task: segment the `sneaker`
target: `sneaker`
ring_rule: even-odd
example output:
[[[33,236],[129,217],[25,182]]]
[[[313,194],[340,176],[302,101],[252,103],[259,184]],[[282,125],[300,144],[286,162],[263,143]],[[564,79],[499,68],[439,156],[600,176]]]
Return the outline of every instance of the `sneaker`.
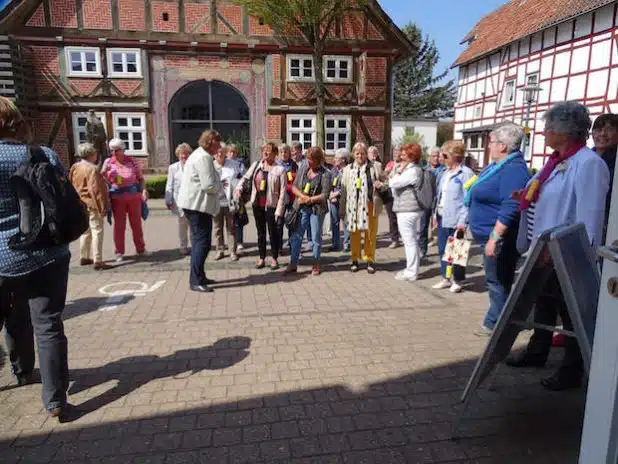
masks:
[[[446,289],[451,287],[452,285],[449,279],[443,279],[438,283],[433,285],[432,288],[433,289]]]
[[[152,256],[152,252],[150,252],[144,249],[145,250],[139,251],[138,250],[137,255],[141,257],[148,257]]]
[[[449,289],[450,292],[453,293],[459,293],[462,291],[463,287],[459,284],[455,282],[453,282]]]
[[[235,253],[231,255],[230,259],[233,263],[234,262],[239,260],[239,256]]]
[[[399,247],[399,244],[396,242],[391,242],[391,244],[387,247],[390,249],[395,249]]]
[[[224,258],[224,253],[223,251],[219,251],[215,257],[215,260],[218,261]]]
[[[30,385],[30,384],[34,383],[34,381],[32,373],[27,373],[29,374],[21,374],[16,376],[17,380],[17,385],[21,387],[22,386]]]
[[[474,331],[474,334],[480,337],[491,336],[492,332],[493,334],[493,329],[491,329],[483,325],[480,328]]]
[[[244,245],[242,244],[238,244],[237,247],[237,252],[244,251],[245,249]]]
[[[124,255],[120,254],[117,253],[115,256],[115,261],[116,263],[120,263],[124,261]]]
[[[367,266],[367,272],[370,274],[375,274],[376,272],[376,271],[375,267],[373,263],[368,263]]]
[[[417,278],[415,277],[411,277],[406,274],[405,271],[399,271],[395,276],[395,280],[400,281],[405,281],[412,282],[417,280]]]
[[[359,268],[358,263],[357,261],[353,261],[351,267],[350,266],[350,271],[354,273],[358,272]]]
[[[317,276],[321,274],[319,264],[315,263],[317,264],[314,264],[312,270],[312,274],[313,276]]]

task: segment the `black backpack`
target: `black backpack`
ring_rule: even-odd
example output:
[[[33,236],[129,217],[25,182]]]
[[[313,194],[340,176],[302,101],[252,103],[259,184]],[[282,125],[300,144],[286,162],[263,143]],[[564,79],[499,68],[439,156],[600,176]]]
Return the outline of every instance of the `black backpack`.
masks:
[[[413,192],[418,204],[424,211],[428,211],[432,210],[436,196],[436,181],[433,174],[427,168],[417,167],[421,170],[420,174],[419,185],[413,187]]]
[[[40,147],[30,146],[28,149],[29,157],[21,163],[10,179],[11,188],[19,202],[19,213],[20,231],[9,239],[8,248],[15,250],[38,250],[68,244],[80,237],[89,227],[89,222],[87,208],[80,199],[76,191],[62,168],[53,164]]]

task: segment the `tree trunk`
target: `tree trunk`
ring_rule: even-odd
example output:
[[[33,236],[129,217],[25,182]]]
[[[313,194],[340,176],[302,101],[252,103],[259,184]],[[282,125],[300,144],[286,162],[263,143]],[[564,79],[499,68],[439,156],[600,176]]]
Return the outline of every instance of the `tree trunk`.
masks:
[[[323,54],[322,47],[316,46],[313,55],[315,74],[316,96],[316,145],[325,150],[325,137],[324,126],[325,104],[325,91],[323,73]]]

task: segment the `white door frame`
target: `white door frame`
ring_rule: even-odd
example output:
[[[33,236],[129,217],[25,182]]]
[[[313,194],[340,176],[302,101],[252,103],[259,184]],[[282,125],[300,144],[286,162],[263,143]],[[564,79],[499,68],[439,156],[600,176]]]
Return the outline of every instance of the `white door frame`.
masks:
[[[618,278],[618,264],[604,259],[592,358],[586,404],[584,423],[579,460],[579,464],[616,464],[618,460],[618,300],[610,295],[608,289],[608,280],[613,277]],[[606,245],[610,245],[618,239],[618,170],[615,171]]]

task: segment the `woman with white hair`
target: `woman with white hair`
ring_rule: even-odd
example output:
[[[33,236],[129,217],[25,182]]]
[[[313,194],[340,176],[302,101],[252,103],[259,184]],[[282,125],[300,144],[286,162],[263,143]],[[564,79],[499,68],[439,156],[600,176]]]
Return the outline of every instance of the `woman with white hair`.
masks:
[[[526,251],[535,238],[546,231],[559,226],[581,223],[585,226],[592,250],[600,245],[602,240],[606,197],[609,186],[609,171],[605,162],[594,152],[586,146],[591,124],[589,113],[586,107],[576,102],[561,102],[550,108],[545,115],[545,138],[547,145],[555,150],[541,171],[528,183],[523,191],[517,192],[521,217],[517,240],[517,249],[522,252]],[[565,306],[563,292],[555,271],[551,270],[550,277],[537,284],[543,286],[535,305],[535,323],[554,327],[559,313],[565,330],[573,331],[573,326]],[[579,386],[583,376],[583,363],[577,340],[566,336],[564,357],[560,367],[554,375],[540,382],[547,389],[557,391]],[[515,367],[531,366],[540,367],[545,365],[552,343],[552,331],[535,329],[525,351],[507,359],[506,364]],[[539,260],[538,266],[551,266],[547,251]]]
[[[489,307],[478,335],[490,335],[501,313],[514,281],[516,267],[519,256],[516,246],[516,240],[519,223],[518,201],[511,197],[512,192],[524,188],[530,177],[527,166],[520,148],[524,135],[523,127],[508,122],[489,134],[489,154],[492,162],[479,174],[478,179],[468,188],[464,201],[469,208],[469,226],[475,242],[484,247],[484,261],[485,279],[489,297]]]
[[[107,185],[105,179],[99,171],[97,165],[98,152],[92,143],[84,143],[79,145],[76,153],[80,161],[74,164],[70,169],[69,178],[81,200],[87,207],[89,216],[89,228],[80,239],[80,265],[85,266],[93,264],[94,270],[103,270],[109,268],[104,263],[102,258],[105,216],[109,208],[109,197]]]
[[[120,262],[124,259],[125,249],[125,232],[127,215],[132,231],[134,244],[138,255],[146,254],[142,225],[142,203],[148,201],[148,192],[145,186],[145,180],[138,161],[133,157],[126,155],[124,142],[116,137],[109,141],[111,156],[103,162],[102,173],[110,186],[111,203],[114,225],[114,240],[116,261]]]
[[[182,143],[176,148],[175,153],[178,161],[169,166],[165,192],[165,200],[166,206],[173,214],[177,216],[178,222],[178,234],[181,253],[186,256],[189,255],[188,240],[189,226],[189,222],[182,209],[178,207],[177,202],[180,190],[184,168],[187,159],[193,150],[190,145],[186,143]]]

